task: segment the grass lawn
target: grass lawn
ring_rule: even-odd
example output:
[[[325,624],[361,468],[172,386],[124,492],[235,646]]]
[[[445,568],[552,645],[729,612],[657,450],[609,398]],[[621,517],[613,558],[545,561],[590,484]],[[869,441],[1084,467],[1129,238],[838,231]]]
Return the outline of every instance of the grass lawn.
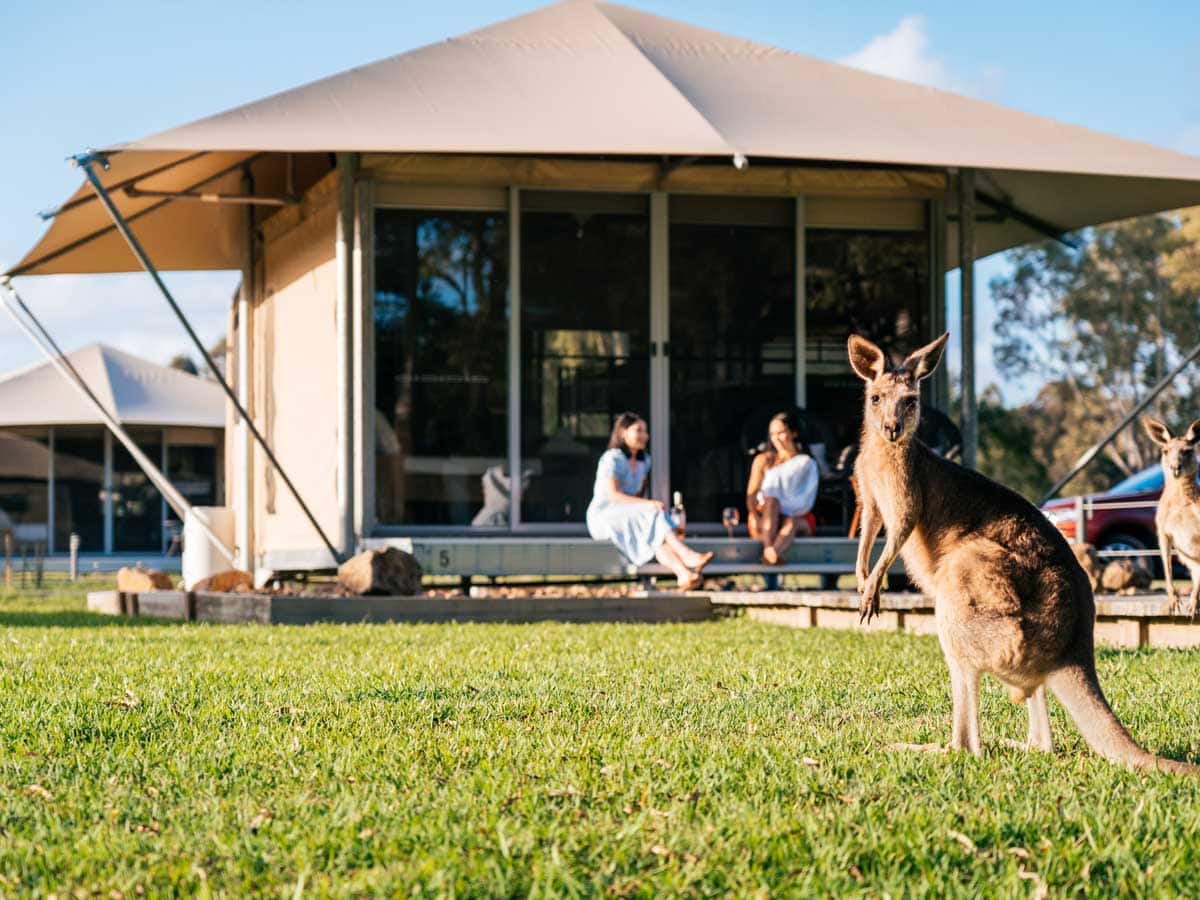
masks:
[[[734,619],[694,625],[372,626],[262,627],[129,623],[83,613],[82,594],[0,598],[0,894],[201,895],[698,895],[918,894],[1030,896],[1045,894],[1200,895],[1200,782],[1123,772],[1091,756],[1056,705],[1053,714],[1058,750],[1051,758],[995,746],[997,737],[1023,738],[1026,717],[993,681],[984,686],[984,758],[889,752],[887,743],[947,740],[949,733],[949,683],[935,639],[896,635],[791,630]],[[1103,652],[1100,676],[1118,713],[1143,745],[1170,756],[1195,758],[1200,740],[1200,652]]]

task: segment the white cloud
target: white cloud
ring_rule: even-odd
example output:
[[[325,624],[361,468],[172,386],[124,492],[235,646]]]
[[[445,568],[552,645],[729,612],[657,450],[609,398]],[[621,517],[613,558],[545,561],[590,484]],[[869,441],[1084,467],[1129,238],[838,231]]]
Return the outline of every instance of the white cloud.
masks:
[[[146,273],[119,275],[85,276],[40,276],[14,279],[13,285],[59,345],[67,352],[93,342],[101,342],[161,364],[182,352],[199,361],[199,355]],[[169,274],[166,282],[207,348],[226,333],[231,297],[240,277],[236,272]],[[0,315],[0,374],[44,360],[42,354],[6,315]]]
[[[925,19],[917,15],[909,15],[902,18],[893,30],[872,38],[859,50],[841,59],[841,63],[873,73],[967,95],[995,99],[1001,95],[1004,81],[1004,70],[996,65],[985,65],[967,77],[953,71],[931,48]]]
[[[944,63],[930,52],[924,18],[914,15],[903,17],[892,31],[872,38],[859,50],[840,61],[845,64],[877,74],[949,90],[962,89]]]

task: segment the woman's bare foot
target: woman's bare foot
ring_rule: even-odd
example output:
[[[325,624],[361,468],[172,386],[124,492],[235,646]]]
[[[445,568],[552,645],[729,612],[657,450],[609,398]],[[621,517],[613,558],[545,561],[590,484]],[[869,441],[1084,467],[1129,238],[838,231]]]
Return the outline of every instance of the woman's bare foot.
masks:
[[[692,567],[696,574],[700,574],[709,563],[711,563],[715,556],[715,552],[709,551],[698,556],[697,561]]]
[[[774,546],[768,546],[764,548],[762,556],[763,562],[769,565],[778,565],[780,562],[780,557]]]
[[[698,573],[692,573],[690,577],[679,580],[678,589],[683,592],[687,592],[699,589],[703,584],[704,578]]]

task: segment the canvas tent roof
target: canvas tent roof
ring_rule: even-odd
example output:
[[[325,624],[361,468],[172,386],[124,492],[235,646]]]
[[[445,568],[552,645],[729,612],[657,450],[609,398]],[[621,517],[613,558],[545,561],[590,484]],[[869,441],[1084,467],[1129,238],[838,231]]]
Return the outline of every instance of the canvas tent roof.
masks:
[[[220,387],[213,382],[179,370],[159,365],[102,344],[92,344],[68,354],[68,358],[104,406],[124,425],[223,428],[225,423],[225,399]],[[45,363],[0,378],[0,427],[88,424],[104,424],[91,407],[50,363]]]
[[[142,189],[236,191],[237,165],[254,156],[267,179],[279,180],[281,154],[340,151],[619,157],[756,159],[938,168],[975,167],[986,172],[981,185],[1016,208],[1067,230],[1139,214],[1200,204],[1200,159],[914,84],[890,79],[603,2],[569,0],[517,18],[330,77],[117,148],[105,185],[137,181]],[[167,269],[238,268],[238,209],[230,206],[170,202],[115,194],[155,261]],[[35,248],[13,269],[13,273],[126,271],[136,266],[83,188]],[[1021,221],[980,222],[977,239],[980,255],[1043,237]]]

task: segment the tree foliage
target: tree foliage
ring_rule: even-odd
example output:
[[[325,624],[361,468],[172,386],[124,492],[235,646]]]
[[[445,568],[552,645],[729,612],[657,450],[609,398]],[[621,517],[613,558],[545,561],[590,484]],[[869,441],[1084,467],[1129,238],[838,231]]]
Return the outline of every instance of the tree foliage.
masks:
[[[168,363],[168,367],[182,371],[188,374],[195,375],[199,374],[198,368],[192,358],[186,354],[177,354],[172,357]]]
[[[1040,379],[1044,384],[1036,399],[1021,410],[1033,440],[1031,448],[1051,479],[1064,473],[1083,450],[1097,440],[1200,340],[1200,217],[1156,215],[1087,230],[1078,250],[1053,241],[1012,251],[1013,271],[990,282],[997,313],[994,353],[1000,372],[1007,377]],[[1140,429],[1128,427],[1104,453],[1108,466],[1095,466],[1072,485],[1072,489],[1104,488],[1118,475],[1129,474],[1150,464],[1158,457]],[[1199,366],[1181,373],[1150,409],[1169,421],[1191,419]]]

